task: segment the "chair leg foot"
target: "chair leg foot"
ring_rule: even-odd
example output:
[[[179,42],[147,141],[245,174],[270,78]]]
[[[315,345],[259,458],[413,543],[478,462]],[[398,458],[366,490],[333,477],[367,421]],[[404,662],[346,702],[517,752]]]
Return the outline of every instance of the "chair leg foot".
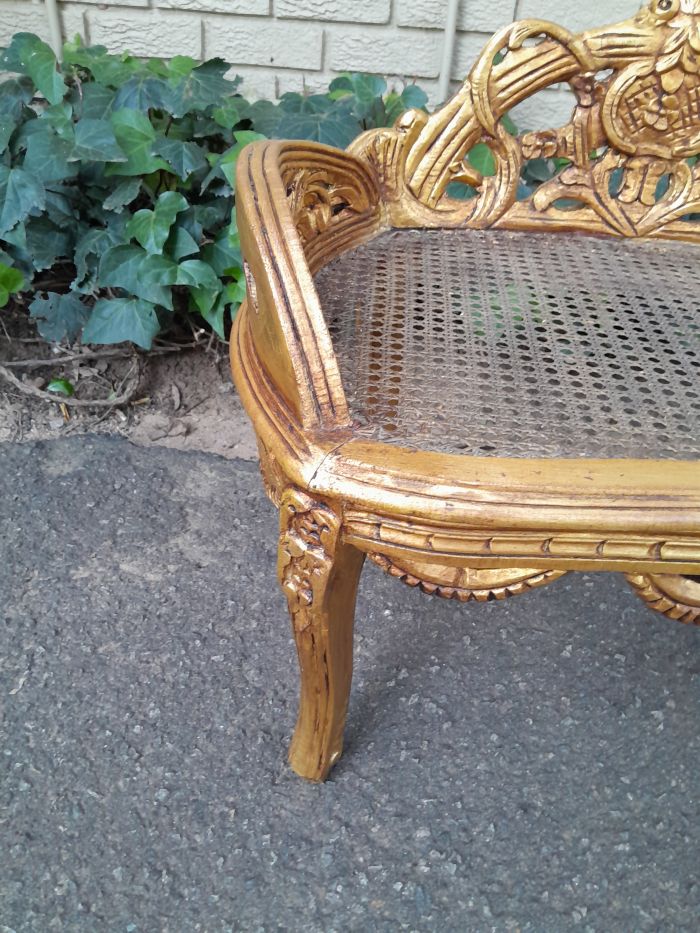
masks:
[[[298,721],[289,752],[290,765],[297,774],[312,781],[323,781],[342,752],[343,734],[349,699],[352,674],[353,625],[357,589],[365,555],[340,541],[341,518],[328,504],[318,502],[298,490],[287,490],[281,504],[281,527],[278,570],[280,582],[287,597],[301,670],[301,694]]]

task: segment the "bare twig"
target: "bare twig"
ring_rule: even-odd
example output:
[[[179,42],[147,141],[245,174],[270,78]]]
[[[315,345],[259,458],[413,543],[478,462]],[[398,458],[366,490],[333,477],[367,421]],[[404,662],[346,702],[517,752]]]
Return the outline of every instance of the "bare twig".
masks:
[[[113,401],[112,407],[107,408],[102,415],[90,424],[90,429],[92,429],[107,419],[114,411],[118,407],[119,403]],[[130,373],[127,373],[127,375],[116,392],[122,392],[129,378]],[[137,387],[140,380],[140,366],[139,368],[139,374],[135,382],[134,391]]]
[[[85,352],[62,355],[57,355],[53,358],[40,359],[29,359],[14,361],[10,361],[3,363],[7,368],[18,369],[31,369],[55,366],[59,364],[76,361],[103,359],[113,359],[130,358],[134,356],[133,351],[85,351]]]
[[[0,364],[0,375],[8,382],[23,393],[45,401],[77,408],[96,408],[109,407],[113,408],[129,403],[136,393],[140,380],[140,364],[137,357],[125,380],[130,379],[135,370],[137,374],[129,389],[122,394],[110,399],[86,400],[58,396],[52,393],[44,391],[23,382],[10,370]],[[121,390],[125,383],[122,383]]]
[[[36,344],[40,344],[45,345],[46,341],[40,338],[28,338],[12,337],[6,332],[5,334],[0,336],[12,343]]]
[[[4,364],[7,368],[20,369],[33,369],[53,366],[69,362],[102,359],[126,359],[135,357],[134,351],[125,350],[121,351],[86,351],[79,353],[60,355],[50,359],[30,359],[6,362]],[[149,355],[163,355],[196,348],[200,344],[193,342],[188,343],[156,346],[149,351]]]

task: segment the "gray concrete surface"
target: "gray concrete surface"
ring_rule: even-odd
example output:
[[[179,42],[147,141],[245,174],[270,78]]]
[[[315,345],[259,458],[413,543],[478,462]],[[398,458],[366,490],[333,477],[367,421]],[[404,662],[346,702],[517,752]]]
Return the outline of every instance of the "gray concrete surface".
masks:
[[[689,931],[698,929],[699,634],[649,613],[618,576],[574,577],[507,604],[465,607],[424,597],[368,567],[358,606],[357,662],[346,755],[325,786],[306,785],[286,770],[285,749],[295,715],[297,675],[290,632],[274,575],[276,517],[263,497],[254,466],[208,456],[134,447],[119,439],[80,439],[0,448],[2,634],[0,640],[0,930],[4,933],[161,933],[248,931]]]

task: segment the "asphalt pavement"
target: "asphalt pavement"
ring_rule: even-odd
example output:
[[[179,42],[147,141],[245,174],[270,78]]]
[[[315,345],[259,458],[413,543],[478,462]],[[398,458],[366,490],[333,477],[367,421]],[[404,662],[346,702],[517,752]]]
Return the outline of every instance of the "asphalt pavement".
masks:
[[[1,933],[226,933],[230,931],[468,931],[620,933],[697,931],[700,920],[700,634],[649,612],[618,575],[575,575],[510,602],[464,606],[423,596],[369,566],[363,576],[357,614],[356,669],[344,757],[325,786],[308,785],[287,770],[286,747],[295,719],[298,676],[289,623],[275,579],[276,519],[253,464],[96,437],[0,447],[0,929]]]

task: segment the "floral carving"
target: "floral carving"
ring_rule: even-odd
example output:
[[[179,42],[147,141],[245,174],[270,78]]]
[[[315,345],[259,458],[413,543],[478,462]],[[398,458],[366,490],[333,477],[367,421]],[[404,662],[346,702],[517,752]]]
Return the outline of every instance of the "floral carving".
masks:
[[[331,508],[296,490],[288,490],[283,497],[280,510],[281,530],[279,551],[278,574],[282,588],[287,598],[296,633],[304,632],[313,622],[311,610],[317,600],[321,602],[331,567],[340,526],[340,519]]]
[[[486,47],[461,91],[430,118],[416,112],[404,115],[392,131],[380,130],[360,137],[352,150],[374,169],[396,226],[423,225],[520,228],[546,224],[631,237],[649,235],[668,228],[686,238],[700,238],[700,228],[687,217],[700,211],[700,164],[687,164],[700,153],[700,0],[654,0],[629,21],[576,35],[549,22],[525,21],[502,29]],[[514,138],[506,130],[502,120],[510,108],[537,91],[563,81],[570,83],[578,101],[570,123],[559,129],[548,129]],[[518,184],[524,161],[537,158],[561,158],[570,163],[526,201],[517,201]],[[485,143],[494,153],[495,175],[483,176],[465,160],[476,143]],[[446,191],[453,180],[474,186],[477,196],[465,202],[451,199]]]
[[[350,185],[336,184],[330,180],[328,172],[323,169],[301,169],[293,174],[287,184],[287,195],[290,208],[297,230],[303,243],[307,243],[330,228],[336,217],[345,212],[360,213],[369,209],[369,201],[365,201],[360,191]]]

